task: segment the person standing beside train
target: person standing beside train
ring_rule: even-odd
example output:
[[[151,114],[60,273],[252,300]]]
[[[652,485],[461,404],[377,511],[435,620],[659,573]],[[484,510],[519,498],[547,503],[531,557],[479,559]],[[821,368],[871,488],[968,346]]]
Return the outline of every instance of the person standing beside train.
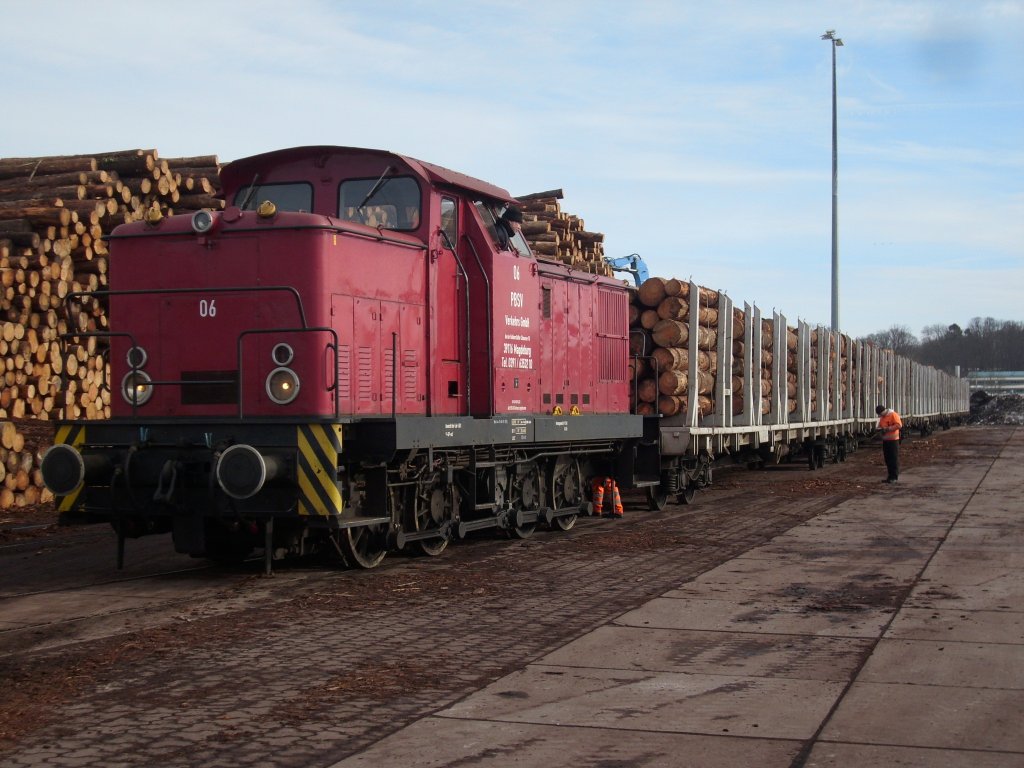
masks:
[[[880,404],[876,408],[876,413],[879,418],[877,428],[881,434],[882,440],[883,457],[887,468],[887,478],[881,482],[894,483],[898,481],[899,473],[899,457],[900,431],[903,425],[900,416],[895,410]]]

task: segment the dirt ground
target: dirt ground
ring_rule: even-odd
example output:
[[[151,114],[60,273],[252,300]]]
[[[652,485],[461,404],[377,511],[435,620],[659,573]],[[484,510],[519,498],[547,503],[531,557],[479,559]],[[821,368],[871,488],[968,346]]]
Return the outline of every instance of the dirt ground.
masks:
[[[716,470],[714,487],[698,494],[695,506],[670,508],[667,517],[648,512],[642,500],[628,498],[626,521],[584,520],[568,535],[543,534],[524,542],[485,538],[453,545],[437,560],[389,557],[389,566],[375,571],[325,575],[317,566],[302,566],[292,573],[301,587],[282,590],[260,575],[258,564],[247,565],[216,599],[240,601],[234,609],[213,611],[207,599],[179,605],[164,618],[154,618],[146,628],[44,651],[6,654],[0,641],[0,675],[5,693],[0,699],[0,754],[49,726],[61,707],[134,671],[177,658],[190,659],[214,649],[244,648],[259,641],[260,633],[286,631],[312,616],[399,617],[432,607],[440,595],[449,604],[485,602],[500,613],[531,599],[552,563],[609,558],[627,565],[631,558],[682,553],[695,564],[703,557],[723,557],[801,520],[853,496],[874,492],[883,471],[879,446],[868,444],[843,463],[810,473],[803,464],[756,470],[734,469]],[[283,704],[274,721],[297,724],[331,702],[369,697],[378,702],[407,697],[411,691],[429,692],[443,685],[451,675],[434,658],[397,662],[372,656],[344,674],[330,674]],[[0,525],[0,543],[43,550],[89,546],[76,543],[72,531],[56,527],[51,506],[5,512]],[[907,469],[923,463],[952,463],[964,429],[904,441],[901,460]],[[260,593],[259,602],[246,601],[245,595]],[[644,583],[628,585],[634,590],[645,588]],[[650,592],[661,588],[651,579]]]

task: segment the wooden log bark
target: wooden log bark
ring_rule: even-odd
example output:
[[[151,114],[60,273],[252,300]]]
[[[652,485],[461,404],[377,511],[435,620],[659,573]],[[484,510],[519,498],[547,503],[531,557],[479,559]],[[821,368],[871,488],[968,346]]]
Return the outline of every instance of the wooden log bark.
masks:
[[[116,171],[120,174],[129,175],[140,175],[152,172],[157,166],[158,154],[155,149],[134,149],[94,154],[97,168]]]
[[[518,196],[516,199],[521,202],[525,202],[546,199],[563,199],[563,189],[555,189],[547,191],[534,193]]]
[[[661,373],[658,379],[658,384],[659,392],[664,395],[683,395],[687,393],[689,381],[686,371],[670,369]]]
[[[683,347],[688,343],[689,337],[689,328],[688,324],[677,320],[666,319],[659,321],[652,331],[653,340],[658,346],[665,347]]]
[[[664,371],[672,369],[683,371],[688,370],[689,356],[687,349],[675,347],[658,347],[653,351],[652,356],[659,371]]]
[[[655,346],[651,333],[642,329],[635,328],[630,330],[629,341],[629,347],[630,355],[634,357],[645,357],[650,355]]]
[[[0,221],[0,238],[9,241],[12,246],[28,247],[34,250],[40,248],[41,238],[34,230],[32,222],[27,219],[9,219]]]
[[[93,171],[97,169],[96,159],[90,155],[73,155],[30,158],[0,158],[0,179],[7,179],[23,177],[29,179],[50,174],[85,171]]]
[[[641,284],[638,290],[638,300],[645,306],[651,308],[657,308],[666,296],[665,287],[666,279],[658,277],[650,277]]]
[[[647,309],[642,312],[640,316],[639,322],[642,327],[647,330],[652,330],[661,319],[659,316],[657,311],[652,309]]]
[[[689,305],[687,301],[677,296],[667,296],[658,304],[656,312],[659,318],[664,319],[672,319],[686,321],[689,316]]]
[[[221,210],[224,206],[224,201],[211,195],[206,195],[199,194],[195,195],[181,195],[176,202],[176,208],[187,210],[195,210],[204,209]]]
[[[651,403],[656,403],[659,395],[659,389],[657,380],[650,378],[646,378],[637,383],[637,396],[641,401]]]
[[[201,156],[166,158],[162,159],[168,168],[183,172],[183,169],[201,169],[206,170],[211,168],[216,169],[220,164],[217,155],[205,155]]]
[[[66,208],[53,205],[9,205],[5,203],[0,203],[0,220],[15,220],[20,219],[29,221],[33,228],[43,228],[49,225],[65,227],[72,222],[72,211]]]

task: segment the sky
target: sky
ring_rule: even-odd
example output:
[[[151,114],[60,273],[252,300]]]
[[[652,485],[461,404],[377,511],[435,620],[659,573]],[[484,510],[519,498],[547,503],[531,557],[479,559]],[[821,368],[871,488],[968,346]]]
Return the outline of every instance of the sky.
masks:
[[[0,157],[29,157],[155,147],[163,157],[217,154],[222,162],[284,147],[327,144],[385,149],[451,168],[521,194],[561,187],[563,210],[583,217],[587,229],[604,233],[607,256],[641,255],[654,275],[685,278],[728,293],[732,299],[814,324],[830,324],[832,273],[832,45],[820,36],[832,28],[845,44],[837,49],[839,312],[841,330],[858,337],[902,325],[919,335],[924,326],[966,324],[976,316],[1024,322],[1024,0],[747,0],[475,2],[264,0],[156,3],[0,0],[0,70],[5,74],[0,113]]]

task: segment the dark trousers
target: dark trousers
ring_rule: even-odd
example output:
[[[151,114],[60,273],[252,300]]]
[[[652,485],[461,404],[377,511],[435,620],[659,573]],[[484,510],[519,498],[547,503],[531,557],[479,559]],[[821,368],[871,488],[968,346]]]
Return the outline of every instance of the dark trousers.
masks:
[[[899,476],[899,440],[882,440],[883,454],[888,473],[888,480],[897,480]]]

